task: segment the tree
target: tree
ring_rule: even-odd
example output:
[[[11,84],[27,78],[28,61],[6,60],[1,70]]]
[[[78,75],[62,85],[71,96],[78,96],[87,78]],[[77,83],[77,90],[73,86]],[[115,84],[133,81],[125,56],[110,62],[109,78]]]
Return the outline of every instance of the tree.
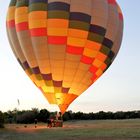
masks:
[[[125,112],[121,111],[119,111],[114,114],[114,119],[126,119],[125,114]]]
[[[4,128],[4,116],[2,112],[0,110],[0,128]]]
[[[65,112],[63,116],[63,120],[65,121],[72,120],[72,111],[67,111],[69,112]]]
[[[48,111],[49,110],[44,109],[40,110],[40,111],[37,117],[38,121],[43,122],[47,122],[47,120],[48,120],[50,116],[50,112]]]
[[[34,123],[34,121],[36,117],[36,116],[35,112],[31,111],[27,111],[23,113],[22,114],[17,116],[17,123],[22,123],[27,124]]]

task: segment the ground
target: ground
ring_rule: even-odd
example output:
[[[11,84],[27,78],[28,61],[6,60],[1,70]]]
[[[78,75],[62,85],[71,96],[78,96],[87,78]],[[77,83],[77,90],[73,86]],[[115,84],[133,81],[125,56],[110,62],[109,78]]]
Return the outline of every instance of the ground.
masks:
[[[63,128],[47,128],[47,124],[38,124],[37,128],[34,127],[34,125],[17,125],[15,124],[11,125],[9,124],[5,126],[7,128],[3,129],[0,129],[0,140],[140,140],[140,119],[135,119],[137,120],[105,120],[99,121],[101,120],[95,121],[76,121],[64,122],[64,124]]]

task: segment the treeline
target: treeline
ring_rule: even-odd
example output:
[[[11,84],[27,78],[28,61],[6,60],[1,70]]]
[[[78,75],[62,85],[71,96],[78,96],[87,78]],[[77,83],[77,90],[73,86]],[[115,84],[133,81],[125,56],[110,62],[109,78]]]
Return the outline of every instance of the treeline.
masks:
[[[3,124],[6,123],[21,123],[25,124],[34,123],[35,118],[36,120],[37,118],[38,122],[42,122],[46,123],[48,119],[52,116],[54,117],[56,114],[56,112],[51,112],[45,109],[41,109],[41,110],[34,108],[31,110],[24,110],[20,111],[16,109],[12,110],[14,111],[1,112],[0,110],[0,127],[3,127]],[[135,119],[140,118],[140,111],[129,111],[125,112],[121,111],[113,113],[114,112],[107,112],[101,111],[97,113],[90,113],[76,112],[68,111],[63,115],[63,119],[64,121],[73,120],[97,120],[114,119]]]
[[[128,112],[119,111],[114,113],[112,112],[106,112],[102,111],[95,113],[91,112],[93,113],[89,113],[77,112],[76,113],[74,112],[69,111],[67,112],[63,115],[63,119],[64,121],[67,120],[65,121],[70,120],[105,120],[109,119],[113,120],[120,119],[136,119],[140,118],[140,111],[126,111]]]
[[[4,128],[4,115],[0,110],[0,128]]]
[[[34,123],[35,118],[36,120],[37,118],[38,122],[42,122],[46,123],[50,116],[55,116],[55,112],[49,112],[48,110],[44,109],[39,110],[39,109],[34,108],[31,110],[24,110],[20,111],[16,109],[15,109],[12,111],[8,111],[3,113],[4,118],[4,122],[7,123],[16,123],[25,124],[29,124]]]

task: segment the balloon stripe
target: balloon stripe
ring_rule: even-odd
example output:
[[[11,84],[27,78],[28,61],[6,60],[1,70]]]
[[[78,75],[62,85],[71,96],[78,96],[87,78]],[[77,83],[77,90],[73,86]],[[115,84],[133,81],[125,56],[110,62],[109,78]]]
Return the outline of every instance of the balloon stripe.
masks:
[[[93,41],[98,43],[102,43],[104,38],[105,37],[96,33],[89,32],[88,39],[88,40]]]
[[[29,2],[29,0],[17,0],[16,6],[17,8],[25,6],[28,6]]]
[[[83,53],[84,48],[82,47],[83,48],[71,46],[67,46],[67,53],[75,54],[80,55]]]
[[[17,24],[16,25],[16,31],[18,32],[26,30],[28,30],[28,22],[22,22]]]
[[[28,8],[29,8],[29,12],[40,11],[46,11],[47,9],[46,3],[45,3],[39,2],[41,3],[31,3]]]
[[[53,81],[53,85],[56,87],[62,87],[62,81]]]
[[[97,72],[98,68],[94,66],[91,66],[89,70],[91,73],[95,74]]]
[[[29,0],[29,4],[35,3],[39,3],[39,2],[43,3],[47,3],[49,1],[47,0]]]
[[[52,80],[52,74],[42,74],[43,79],[48,81],[51,80]]]
[[[10,6],[12,7],[9,7],[7,15],[6,19],[7,17],[7,22],[13,20],[15,20],[15,8],[16,10],[15,6]]]
[[[112,48],[113,44],[113,43],[110,39],[106,38],[105,37],[102,44],[109,48],[110,50]]]
[[[68,37],[65,37],[61,36],[63,37],[57,36],[48,36],[48,44],[60,44],[58,45],[66,44],[67,38]]]
[[[9,8],[16,5],[16,1],[18,0],[11,0],[9,6]]]
[[[48,19],[69,19],[69,12],[65,11],[54,10],[52,11],[48,11]]]
[[[82,62],[86,64],[91,64],[93,61],[93,59],[89,57],[83,55],[81,59],[81,63]]]
[[[30,67],[27,61],[26,60],[23,64],[23,66],[25,70],[30,68]]]
[[[82,21],[85,22],[90,23],[91,17],[90,15],[84,13],[76,12],[71,12],[70,15],[70,20]]]
[[[107,57],[108,56],[104,54],[100,52],[99,52],[96,57],[97,59],[104,62]]]
[[[85,22],[79,21],[71,20],[69,26],[69,28],[76,29],[78,29],[88,31],[90,26],[90,24]]]
[[[101,47],[101,43],[100,43],[93,41],[87,40],[86,43],[85,48],[87,48],[93,50],[99,51]]]
[[[53,18],[55,19],[48,19],[47,22],[47,26],[50,28],[68,28],[68,23],[70,22],[66,19],[57,19]]]
[[[123,21],[123,17],[122,13],[119,13],[119,19]]]
[[[95,33],[99,34],[100,35],[104,36],[106,32],[106,29],[100,26],[91,24],[90,27],[89,31]]]
[[[47,34],[46,28],[34,28],[36,29],[32,29],[31,28],[30,33],[32,37],[41,36],[46,36]]]
[[[64,93],[68,93],[70,88],[66,88],[62,87],[62,91],[60,92]]]
[[[52,2],[48,4],[48,11],[52,11],[50,10],[55,11],[55,10],[62,11],[68,11],[68,13],[70,9],[70,5],[66,3],[60,2]]]
[[[9,20],[11,21],[7,21],[6,24],[7,28],[15,28],[15,20]]]
[[[69,36],[76,38],[86,39],[88,35],[88,31],[80,30],[76,29],[72,29],[72,28],[68,30],[68,36],[71,37]]]
[[[115,4],[116,6],[116,3],[117,5],[116,0],[108,0],[108,3],[111,4]]]

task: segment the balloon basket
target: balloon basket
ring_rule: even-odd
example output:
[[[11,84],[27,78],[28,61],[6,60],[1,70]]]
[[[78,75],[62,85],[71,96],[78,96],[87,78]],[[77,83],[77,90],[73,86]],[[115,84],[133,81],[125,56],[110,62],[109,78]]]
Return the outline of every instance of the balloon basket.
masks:
[[[48,126],[49,128],[54,127],[63,127],[63,120],[49,120]]]

